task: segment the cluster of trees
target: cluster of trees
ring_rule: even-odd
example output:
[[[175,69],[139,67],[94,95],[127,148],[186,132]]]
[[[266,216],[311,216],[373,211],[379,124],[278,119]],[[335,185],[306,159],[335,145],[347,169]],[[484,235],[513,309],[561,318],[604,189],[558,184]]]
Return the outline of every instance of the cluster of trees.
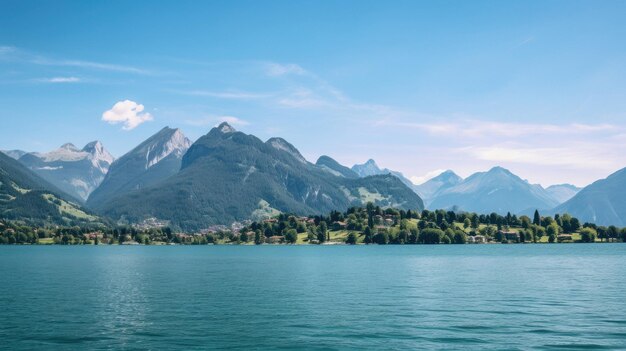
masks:
[[[306,233],[308,243],[323,243],[330,240],[330,230],[347,230],[348,234],[344,241],[348,244],[355,244],[361,242],[368,244],[462,244],[467,242],[469,237],[483,236],[485,241],[498,242],[539,242],[546,236],[548,242],[569,241],[567,234],[579,233],[581,242],[593,242],[598,238],[603,241],[626,241],[626,228],[620,229],[614,226],[604,227],[589,223],[581,224],[578,219],[568,214],[549,216],[542,216],[536,210],[532,219],[527,216],[519,216],[509,213],[503,216],[496,213],[487,214],[463,213],[441,210],[407,211],[390,208],[384,209],[369,202],[365,207],[352,207],[345,212],[331,211],[329,215],[304,218],[283,214],[269,221],[255,222],[243,230],[255,233],[257,244],[266,242],[263,237],[284,236],[287,243],[296,243],[298,233]]]
[[[551,216],[541,216],[536,210],[532,219],[527,216],[489,214],[463,213],[440,210],[408,211],[391,208],[385,208],[369,203],[364,207],[353,207],[344,212],[332,211],[328,214],[309,217],[281,214],[271,219],[251,223],[237,232],[226,230],[220,232],[189,235],[174,232],[168,227],[143,229],[127,226],[110,227],[99,225],[40,227],[24,226],[5,220],[0,220],[0,244],[34,244],[42,242],[60,244],[120,244],[129,243],[152,244],[184,244],[197,245],[227,243],[252,243],[256,244],[271,243],[297,243],[299,237],[304,237],[304,242],[320,244],[331,240],[331,232],[344,234],[340,240],[348,244],[464,244],[481,236],[481,242],[534,242],[545,241],[552,242],[569,241],[570,235],[576,233],[580,242],[609,241],[626,241],[626,228],[606,227],[588,223],[581,224],[578,219],[567,214]]]
[[[199,235],[183,235],[174,233],[169,227],[155,228],[141,230],[127,226],[114,227],[94,226],[72,226],[36,227],[23,225],[3,219],[0,223],[0,244],[27,244],[48,243],[64,245],[90,245],[136,243],[149,245],[154,243],[175,244],[188,244],[197,245],[214,243],[219,240],[232,239],[228,233],[223,233]]]

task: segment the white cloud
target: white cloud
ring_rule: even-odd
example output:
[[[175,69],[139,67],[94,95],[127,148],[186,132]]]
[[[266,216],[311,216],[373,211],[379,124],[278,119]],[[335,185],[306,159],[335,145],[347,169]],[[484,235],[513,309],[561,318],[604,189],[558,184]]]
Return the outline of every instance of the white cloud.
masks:
[[[40,79],[37,81],[48,83],[74,83],[81,82],[81,79],[77,77],[53,77],[51,78],[46,78]]]
[[[123,125],[122,129],[127,130],[131,130],[145,122],[153,120],[151,113],[143,112],[144,106],[142,105],[130,100],[118,101],[110,110],[103,113],[102,120],[111,124],[117,124],[122,123]]]
[[[428,172],[425,174],[421,176],[412,176],[408,179],[412,180],[410,181],[416,185],[420,185],[435,177],[436,177],[446,171],[445,169],[437,169]]]
[[[296,64],[289,64],[269,63],[266,70],[267,74],[271,76],[279,76],[291,74],[298,75],[303,75],[308,72],[300,66]]]

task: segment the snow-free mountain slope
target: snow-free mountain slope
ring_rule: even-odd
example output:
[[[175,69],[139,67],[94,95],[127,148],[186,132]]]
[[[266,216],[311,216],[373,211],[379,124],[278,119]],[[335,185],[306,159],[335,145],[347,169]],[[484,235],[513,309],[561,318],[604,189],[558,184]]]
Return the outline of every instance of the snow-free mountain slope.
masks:
[[[560,205],[553,210],[554,213],[568,213],[577,218],[582,222],[591,222],[601,225],[607,225],[626,226],[626,167],[612,174],[605,179],[599,180],[584,188],[568,201]]]
[[[570,184],[561,184],[557,185],[553,185],[546,188],[546,190],[559,204],[567,201],[576,195],[583,188],[580,188]]]
[[[349,168],[340,164],[335,160],[328,156],[324,155],[320,156],[316,162],[316,165],[321,168],[332,174],[343,177],[348,178],[357,178],[360,176]]]

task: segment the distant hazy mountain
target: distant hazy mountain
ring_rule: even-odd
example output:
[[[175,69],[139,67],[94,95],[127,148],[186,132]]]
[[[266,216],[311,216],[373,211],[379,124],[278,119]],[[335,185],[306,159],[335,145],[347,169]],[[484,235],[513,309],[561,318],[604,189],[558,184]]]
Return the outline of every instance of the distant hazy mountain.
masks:
[[[357,164],[353,165],[351,169],[360,177],[363,177],[375,175],[379,175],[389,173],[381,170],[373,159],[370,159],[363,164]]]
[[[110,166],[114,159],[112,155],[105,149],[99,141],[95,141],[87,144],[83,149],[76,148],[73,144],[69,143],[62,145],[59,149],[46,153],[27,153],[20,157],[19,161],[46,180],[72,196],[83,201],[86,200],[90,193],[100,185]]]
[[[98,219],[86,213],[80,207],[73,202],[76,200],[65,194],[58,188],[45,180],[27,168],[19,162],[0,152],[0,218],[21,221],[35,225],[63,224],[68,225],[94,221]]]
[[[369,159],[366,163],[362,164],[356,164],[351,168],[359,177],[363,177],[375,175],[380,175],[389,174],[393,175],[403,182],[404,184],[416,193],[415,185],[400,172],[391,170],[386,168],[380,169],[376,163],[373,159]]]
[[[27,153],[26,151],[20,150],[1,150],[0,152],[1,152],[16,160],[23,156],[23,155]]]
[[[601,225],[607,225],[626,226],[626,167],[614,173],[605,179],[599,180],[584,188],[568,201],[555,208],[552,212],[559,213],[568,213],[577,218],[583,222],[591,222]]]
[[[502,167],[495,167],[487,172],[476,173],[467,178],[456,185],[448,188],[437,193],[430,203],[430,208],[443,209],[457,208],[461,210],[482,213],[489,213],[493,212],[502,213],[527,213],[539,209],[550,209],[558,203],[539,185],[532,185]]]
[[[553,185],[546,188],[546,190],[559,204],[567,201],[576,195],[582,188],[580,188],[570,184],[561,184],[557,185]]]
[[[102,183],[90,196],[87,202],[88,207],[97,209],[115,197],[123,195],[130,191],[140,189],[157,183],[177,173],[180,169],[182,158],[191,143],[179,129],[166,127],[161,130],[121,157],[112,164]]]
[[[359,175],[349,168],[340,164],[329,156],[324,155],[319,157],[316,163],[317,166],[335,175],[344,177],[349,178],[359,178]]]
[[[414,188],[418,194],[422,197],[428,206],[430,202],[436,195],[438,193],[456,185],[460,183],[463,179],[451,170],[448,170],[429,180],[424,183],[419,185],[415,185]]]
[[[133,221],[154,217],[161,220],[170,220],[172,225],[188,230],[198,230],[213,224],[227,224],[233,221],[252,218],[257,219],[272,215],[278,211],[306,215],[344,209],[371,201],[381,206],[393,206],[409,209],[423,209],[423,204],[420,198],[395,177],[385,175],[353,179],[331,174],[328,170],[309,163],[300,154],[297,149],[283,139],[273,138],[265,142],[254,136],[235,131],[230,125],[223,123],[195,142],[184,155],[180,172],[158,183],[113,199],[100,208],[102,212],[116,219],[124,218]]]

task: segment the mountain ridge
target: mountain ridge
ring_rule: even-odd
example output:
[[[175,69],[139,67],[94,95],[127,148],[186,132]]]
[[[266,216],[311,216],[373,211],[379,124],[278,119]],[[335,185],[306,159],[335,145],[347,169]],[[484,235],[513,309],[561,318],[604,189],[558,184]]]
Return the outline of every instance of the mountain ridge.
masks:
[[[178,172],[181,166],[181,160],[191,143],[184,135],[180,129],[164,127],[111,164],[108,172],[100,185],[89,197],[87,201],[88,206],[96,209],[105,202],[124,193],[154,184]]]
[[[415,209],[423,209],[423,203],[419,197],[393,176],[384,175],[372,177],[349,179],[331,174],[314,164],[303,162],[297,149],[287,142],[274,138],[264,142],[255,136],[236,131],[232,126],[224,123],[211,130],[191,145],[183,157],[178,173],[158,183],[114,199],[100,208],[103,213],[117,219],[135,221],[153,217],[162,220],[169,220],[172,225],[187,230],[199,230],[215,224],[225,224],[279,211],[304,215],[345,208],[371,201],[383,206],[396,206]]]

